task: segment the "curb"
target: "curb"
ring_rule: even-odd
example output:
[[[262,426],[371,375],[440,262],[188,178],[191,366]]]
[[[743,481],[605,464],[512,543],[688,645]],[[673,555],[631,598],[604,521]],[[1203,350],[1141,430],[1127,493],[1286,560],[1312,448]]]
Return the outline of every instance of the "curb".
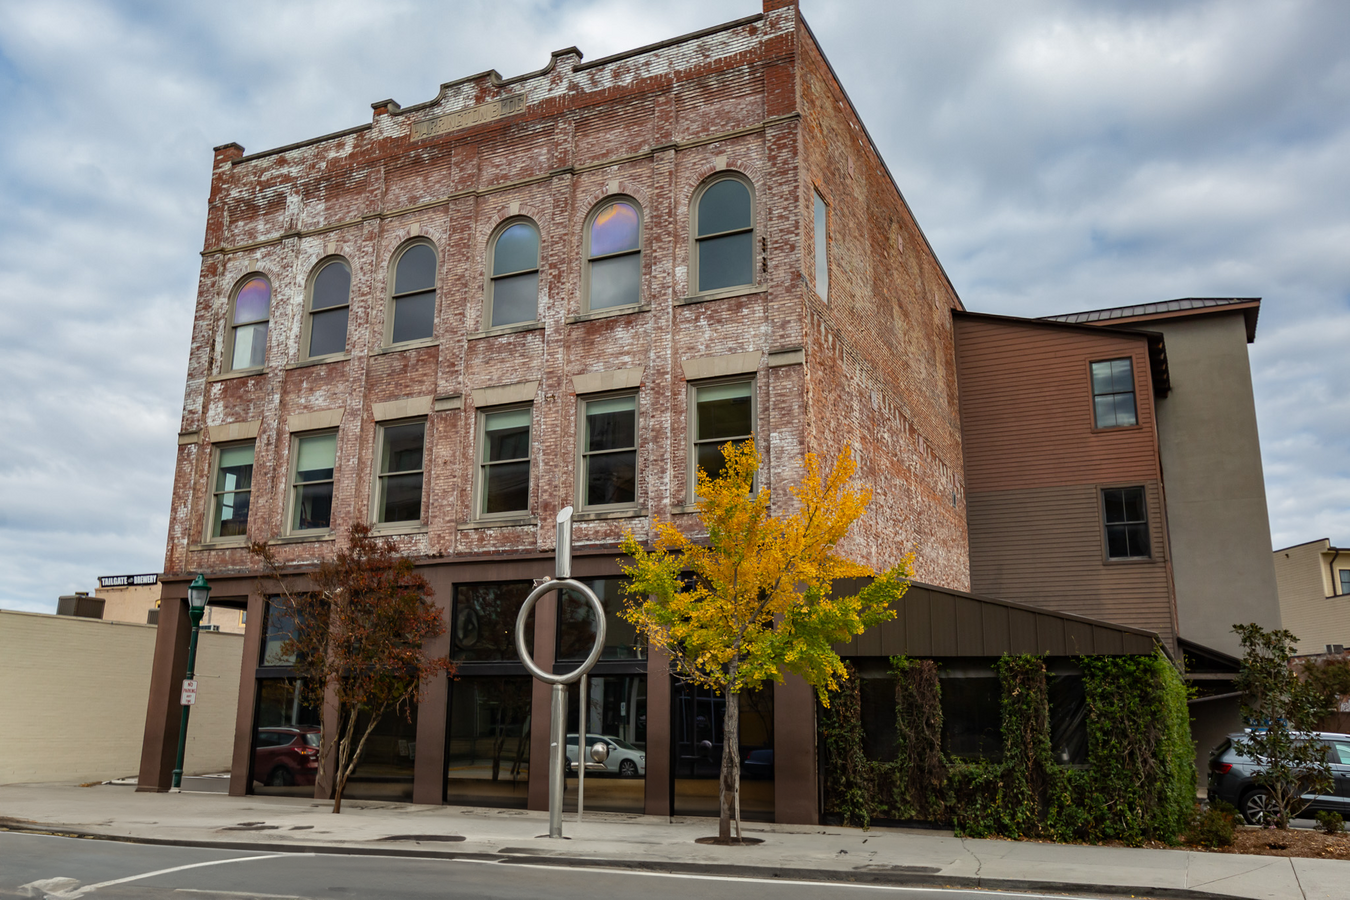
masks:
[[[915,887],[981,889],[993,891],[1031,891],[1069,894],[1123,896],[1161,900],[1249,900],[1232,895],[1184,888],[1132,886],[959,875],[944,876],[934,867],[897,865],[855,870],[810,869],[719,863],[684,863],[630,859],[618,859],[427,849],[392,846],[343,845],[258,841],[205,840],[114,835],[51,826],[10,824],[0,825],[0,832],[21,833],[156,846],[245,851],[415,858],[419,859],[464,860],[526,866],[609,870],[841,884],[864,884]]]

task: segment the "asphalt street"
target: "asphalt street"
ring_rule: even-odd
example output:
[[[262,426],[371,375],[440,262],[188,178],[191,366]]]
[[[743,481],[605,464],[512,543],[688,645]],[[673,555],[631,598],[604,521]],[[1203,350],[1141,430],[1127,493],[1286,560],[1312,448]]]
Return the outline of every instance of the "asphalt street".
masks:
[[[776,900],[842,900],[889,895],[906,900],[1029,900],[1053,895],[861,885],[839,885],[687,875],[669,875],[501,863],[363,856],[259,853],[145,845],[29,834],[0,833],[0,897],[27,897],[72,900],[83,897],[200,900],[415,900],[419,898],[490,898],[494,900],[592,900],[615,897],[642,897],[647,900],[716,896],[721,900],[772,897]]]

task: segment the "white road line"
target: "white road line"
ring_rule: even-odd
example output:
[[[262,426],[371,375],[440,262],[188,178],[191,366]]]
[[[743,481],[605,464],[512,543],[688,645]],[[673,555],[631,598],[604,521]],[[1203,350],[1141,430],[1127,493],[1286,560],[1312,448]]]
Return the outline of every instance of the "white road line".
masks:
[[[174,893],[201,894],[207,894],[214,897],[225,896],[235,896],[253,898],[253,900],[306,900],[306,898],[295,895],[281,895],[265,894],[254,892],[177,888]]]
[[[112,880],[54,893],[47,895],[52,900],[73,900],[103,888],[181,871],[234,863],[293,857],[313,857],[314,853],[284,853],[225,859],[178,866]]]

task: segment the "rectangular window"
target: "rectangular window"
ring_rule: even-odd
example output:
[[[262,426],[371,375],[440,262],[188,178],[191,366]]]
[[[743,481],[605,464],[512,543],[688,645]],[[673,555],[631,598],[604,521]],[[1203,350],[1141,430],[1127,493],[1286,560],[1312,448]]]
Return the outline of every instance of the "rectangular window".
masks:
[[[251,493],[251,484],[255,447],[253,443],[249,444],[221,447],[217,451],[213,491],[212,516],[209,536],[213,539],[246,536]]]
[[[377,523],[419,522],[421,518],[424,468],[425,421],[380,426],[380,460],[377,480],[376,519]]]
[[[695,493],[697,469],[702,469],[711,479],[720,476],[725,468],[723,445],[730,443],[739,443],[751,437],[754,425],[753,381],[736,382],[697,386],[693,389],[692,422],[691,495]]]
[[[480,417],[482,435],[480,456],[479,505],[480,515],[487,516],[529,512],[531,407],[525,407],[503,411],[483,413]]]
[[[829,278],[828,267],[828,233],[827,206],[817,191],[814,195],[814,235],[815,257],[815,288],[818,295],[823,301],[828,299]]]
[[[1102,494],[1108,559],[1148,558],[1150,554],[1146,499],[1144,487],[1103,489]]]
[[[1350,595],[1350,570],[1343,569],[1339,570],[1340,592],[1341,596]]]
[[[336,453],[336,432],[298,437],[294,441],[291,487],[292,488],[290,530],[294,532],[313,531],[325,531],[330,530]]]
[[[1107,428],[1133,426],[1137,424],[1133,373],[1131,358],[1091,362],[1091,375],[1095,428]]]
[[[637,457],[637,395],[582,401],[581,458],[580,469],[583,495],[582,508],[632,506],[636,501]]]
[[[579,579],[594,592],[605,610],[606,641],[600,659],[645,659],[645,643],[640,642],[634,625],[623,619],[625,579],[617,577]],[[559,595],[556,659],[563,661],[585,659],[592,649],[596,630],[594,612],[590,605],[581,595],[570,590],[563,590]]]
[[[458,662],[518,661],[515,640],[516,624],[520,609],[534,586],[529,580],[455,585],[451,658]],[[534,613],[526,621],[526,646],[534,651]]]
[[[259,665],[265,667],[288,667],[294,665],[296,657],[293,648],[286,647],[286,642],[293,639],[294,623],[289,611],[281,606],[276,599],[268,598],[264,608],[264,624]]]

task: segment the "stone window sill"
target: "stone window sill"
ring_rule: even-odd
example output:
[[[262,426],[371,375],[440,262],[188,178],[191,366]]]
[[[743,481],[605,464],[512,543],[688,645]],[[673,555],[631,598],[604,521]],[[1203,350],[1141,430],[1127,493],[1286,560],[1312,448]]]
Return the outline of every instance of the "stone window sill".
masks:
[[[621,509],[606,509],[584,510],[576,512],[573,516],[574,521],[591,521],[638,518],[646,517],[648,513],[647,509],[630,507]]]
[[[390,524],[372,524],[372,534],[378,536],[393,536],[419,534],[425,534],[429,532],[429,526],[422,523],[409,524],[401,523],[394,523]]]
[[[234,370],[213,375],[208,377],[207,382],[216,382],[256,376],[265,374],[265,367],[255,367],[247,369]]]
[[[344,353],[307,359],[287,364],[285,368],[291,370],[347,361],[351,359],[350,353]]]
[[[273,538],[267,542],[270,545],[278,545],[313,542],[335,541],[336,537],[331,531],[329,532],[315,533],[311,534],[305,533],[282,536]]]
[[[489,519],[460,523],[456,526],[458,530],[471,530],[508,527],[533,526],[539,524],[536,516],[530,515],[512,518]]]
[[[222,550],[246,548],[250,545],[247,539],[240,540],[223,540],[209,541],[196,544],[190,544],[188,547],[189,552],[196,552]]]
[[[375,350],[374,353],[381,354],[393,353],[439,346],[439,341],[432,339],[426,340],[409,341],[382,347]]]
[[[675,305],[687,305],[705,302],[768,293],[768,287],[763,285],[757,286],[745,286],[701,293],[688,296],[676,300]]]
[[[477,340],[497,336],[543,330],[545,326],[541,321],[532,321],[534,322],[521,323],[491,328],[468,334],[467,340]]]
[[[633,314],[651,312],[651,305],[638,305],[636,306],[627,306],[588,312],[577,315],[568,316],[565,320],[567,324],[573,324]]]

